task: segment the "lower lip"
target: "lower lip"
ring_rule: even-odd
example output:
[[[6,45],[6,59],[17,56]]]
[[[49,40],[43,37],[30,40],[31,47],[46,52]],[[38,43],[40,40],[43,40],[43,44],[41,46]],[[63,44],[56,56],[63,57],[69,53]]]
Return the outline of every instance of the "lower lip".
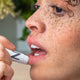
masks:
[[[28,64],[31,65],[36,63],[46,58],[44,57],[47,55],[42,55],[34,56],[30,54],[27,56],[29,56],[29,60]]]

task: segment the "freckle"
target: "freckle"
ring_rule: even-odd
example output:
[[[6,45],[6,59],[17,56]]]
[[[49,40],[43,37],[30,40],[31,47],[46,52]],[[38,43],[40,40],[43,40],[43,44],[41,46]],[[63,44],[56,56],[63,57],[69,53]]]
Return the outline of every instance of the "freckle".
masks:
[[[74,20],[71,20],[71,24],[72,22]]]
[[[55,21],[56,23],[56,20]]]
[[[80,18],[78,21],[80,22]]]

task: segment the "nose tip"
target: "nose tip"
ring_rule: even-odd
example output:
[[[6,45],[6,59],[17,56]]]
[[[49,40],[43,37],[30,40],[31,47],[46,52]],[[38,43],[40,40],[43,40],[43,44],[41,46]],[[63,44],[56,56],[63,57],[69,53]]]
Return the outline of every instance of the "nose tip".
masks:
[[[45,24],[42,22],[38,20],[30,20],[30,19],[26,21],[26,25],[31,31],[40,32],[38,33],[43,33],[45,30]]]

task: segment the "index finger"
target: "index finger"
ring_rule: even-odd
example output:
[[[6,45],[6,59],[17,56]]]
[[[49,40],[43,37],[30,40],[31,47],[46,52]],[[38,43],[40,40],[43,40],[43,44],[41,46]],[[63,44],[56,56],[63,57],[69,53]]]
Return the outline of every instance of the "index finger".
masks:
[[[9,41],[6,37],[0,35],[0,43],[6,48],[10,49],[11,50],[15,50],[15,45]]]

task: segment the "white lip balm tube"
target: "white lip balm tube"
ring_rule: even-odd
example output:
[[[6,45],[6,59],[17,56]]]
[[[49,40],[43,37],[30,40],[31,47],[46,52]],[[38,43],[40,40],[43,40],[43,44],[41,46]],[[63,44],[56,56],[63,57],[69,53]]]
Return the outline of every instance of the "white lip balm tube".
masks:
[[[20,63],[27,64],[29,60],[29,57],[28,56],[23,54],[23,53],[15,51],[12,51],[6,48],[5,48],[8,52],[10,55],[12,59],[12,61],[14,61]]]

